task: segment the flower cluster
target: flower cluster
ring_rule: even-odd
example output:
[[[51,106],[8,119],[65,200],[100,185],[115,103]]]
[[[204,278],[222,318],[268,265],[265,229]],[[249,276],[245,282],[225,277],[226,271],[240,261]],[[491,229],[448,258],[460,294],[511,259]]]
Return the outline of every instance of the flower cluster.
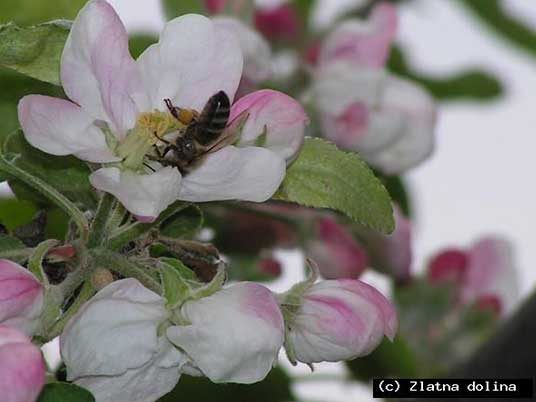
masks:
[[[320,44],[315,44],[309,54],[312,65],[313,82],[311,90],[311,96],[320,116],[320,123],[323,135],[345,149],[357,151],[373,166],[388,174],[399,174],[418,164],[427,158],[433,150],[436,109],[433,99],[421,88],[414,83],[386,72],[384,68],[397,27],[397,17],[394,6],[382,2],[372,12],[368,20],[349,20],[339,24]]]
[[[19,119],[26,138],[29,143],[45,152],[57,155],[72,155],[89,162],[105,164],[90,176],[91,183],[98,189],[113,194],[141,221],[152,221],[175,200],[199,202],[236,199],[261,202],[271,197],[283,180],[287,162],[294,158],[302,143],[307,116],[300,104],[285,94],[270,90],[254,92],[232,103],[226,136],[232,138],[230,145],[215,147],[186,173],[161,161],[149,161],[148,157],[161,145],[172,141],[177,132],[186,127],[166,110],[166,99],[181,109],[201,111],[211,96],[222,90],[232,102],[244,71],[251,78],[264,78],[264,74],[249,64],[249,60],[257,60],[261,66],[267,64],[249,53],[259,51],[259,47],[244,45],[241,34],[248,31],[237,22],[221,19],[213,21],[200,15],[185,15],[169,22],[164,29],[158,43],[151,46],[135,61],[130,55],[126,30],[112,7],[103,0],[93,0],[83,8],[73,25],[62,54],[61,65],[62,86],[71,101],[39,95],[24,96],[19,105]]]

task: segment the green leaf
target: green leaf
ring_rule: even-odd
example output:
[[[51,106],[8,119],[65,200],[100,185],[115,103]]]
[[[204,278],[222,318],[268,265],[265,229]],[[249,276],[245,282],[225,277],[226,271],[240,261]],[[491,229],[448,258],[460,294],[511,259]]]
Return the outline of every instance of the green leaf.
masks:
[[[411,204],[410,195],[407,190],[406,185],[403,178],[398,176],[383,176],[380,172],[375,172],[385,186],[391,197],[392,201],[396,203],[401,209],[403,214],[407,217],[411,217]]]
[[[335,145],[320,139],[306,138],[302,150],[297,159],[287,170],[286,177],[273,199],[293,202],[306,206],[320,208],[330,208],[341,212],[357,222],[384,233],[389,233],[393,231],[394,225],[393,213],[388,192],[366,164],[361,160],[357,154],[344,152],[338,149]]]
[[[385,338],[380,346],[369,355],[347,362],[347,365],[353,377],[358,380],[367,382],[376,377],[384,378],[387,377],[409,378],[417,376],[418,370],[417,362],[412,351],[403,339],[399,335],[392,342]]]
[[[92,208],[96,205],[95,196],[89,181],[89,177],[90,171],[88,166],[82,161],[72,156],[54,156],[43,152],[33,147],[27,143],[21,131],[19,130],[10,135],[5,142],[4,149],[5,153],[9,155],[18,155],[13,164],[46,182],[68,198],[76,202],[83,203],[87,208]],[[40,204],[46,203],[45,199],[40,195],[35,196],[35,192],[28,193],[26,187],[18,188],[15,186],[14,190],[19,198],[29,199]]]
[[[18,24],[27,25],[58,19],[74,19],[81,8],[83,7],[87,0],[56,0],[52,3],[48,0],[2,0],[0,7],[0,24],[12,21]]]
[[[176,260],[173,265],[171,265],[164,261],[160,260],[158,266],[161,273],[161,280],[163,288],[163,296],[166,300],[169,307],[174,308],[178,306],[192,294],[192,288],[185,278],[181,274],[182,271],[188,270],[187,266],[179,270],[175,268],[177,264],[183,264]]]
[[[64,94],[60,87],[31,78],[4,67],[0,67],[0,100],[0,144],[3,144],[6,137],[12,132],[17,129],[19,125],[17,113],[17,106],[19,101],[23,96],[31,94],[39,94],[60,97]]]
[[[174,238],[181,238],[190,236],[196,233],[203,225],[203,217],[202,212],[198,206],[192,204],[187,207],[163,222],[161,226],[161,234],[164,236]]]
[[[173,258],[167,257],[163,257],[159,259],[163,263],[167,264],[168,268],[173,269],[177,271],[181,277],[188,281],[199,282],[197,276],[196,278],[195,272],[182,263],[180,260]]]
[[[248,385],[234,384],[216,384],[203,377],[192,377],[183,375],[175,389],[165,396],[158,400],[158,402],[176,402],[180,401],[197,402],[274,402],[295,401],[296,399],[291,390],[291,381],[288,375],[280,368],[274,368],[268,375],[265,380],[257,383]]]
[[[129,40],[129,46],[130,52],[133,58],[137,59],[143,52],[148,47],[153,44],[158,42],[158,37],[148,34],[136,34],[131,36]]]
[[[176,17],[186,14],[190,13],[203,14],[207,14],[204,4],[204,0],[163,0],[164,11],[166,17],[168,21]]]
[[[70,29],[70,23],[67,21],[55,21],[30,27],[22,28],[13,23],[9,23],[0,27],[0,65],[8,67],[33,78],[60,86],[60,79],[59,75],[61,54]]]
[[[389,69],[395,73],[417,82],[424,86],[435,98],[443,101],[462,100],[466,99],[471,100],[493,100],[500,96],[503,92],[503,88],[501,82],[494,76],[490,73],[479,69],[470,69],[445,77],[434,77],[421,72],[415,72],[408,64],[401,49],[397,47],[393,47],[388,64]]]
[[[11,231],[20,226],[29,223],[37,212],[37,208],[33,203],[13,198],[0,198],[0,223],[6,226]]]
[[[38,402],[95,402],[94,398],[90,392],[76,385],[67,383],[61,383],[52,383],[46,384],[37,401]]]
[[[16,262],[21,263],[29,257],[29,253],[21,252],[21,250],[27,249],[24,243],[18,239],[5,234],[0,234],[0,258],[4,258],[9,259]]]

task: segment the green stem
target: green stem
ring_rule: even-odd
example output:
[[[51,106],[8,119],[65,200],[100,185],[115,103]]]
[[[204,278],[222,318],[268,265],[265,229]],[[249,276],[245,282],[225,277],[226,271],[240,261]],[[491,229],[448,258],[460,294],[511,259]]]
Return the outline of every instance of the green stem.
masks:
[[[10,259],[21,258],[27,258],[33,253],[34,249],[32,248],[23,248],[19,249],[5,250],[0,251],[0,258]]]
[[[63,282],[57,286],[64,300],[70,297],[81,284],[88,279],[95,267],[95,265],[89,256],[86,248],[79,244],[75,243],[73,244],[76,248],[76,253],[78,260],[76,265],[78,268],[67,276]]]
[[[116,272],[127,278],[134,278],[140,281],[143,285],[159,294],[161,294],[162,289],[160,283],[149,274],[144,267],[137,264],[129,260],[125,257],[108,250],[100,249],[96,256],[96,258],[98,265]]]
[[[173,204],[160,214],[157,220],[151,223],[145,223],[137,222],[121,227],[111,235],[107,243],[108,249],[116,250],[132,241],[137,239],[152,229],[160,226],[164,221],[188,206],[190,204],[180,201]]]
[[[95,291],[90,281],[86,281],[82,287],[78,295],[73,303],[69,308],[62,316],[59,320],[54,323],[47,332],[47,338],[51,340],[60,335],[66,325],[71,318],[77,313],[84,303],[90,299],[94,295]]]
[[[104,193],[100,200],[96,213],[90,228],[88,243],[88,247],[91,248],[95,247],[102,243],[105,239],[106,229],[108,220],[111,218],[111,211],[114,205],[116,200],[112,195],[108,193]]]
[[[22,181],[38,191],[65,211],[73,220],[76,224],[80,232],[81,239],[87,239],[89,224],[87,219],[81,211],[77,208],[75,204],[52,187],[40,179],[23,170],[6,160],[4,156],[0,154],[0,170]]]
[[[46,285],[48,285],[48,280],[46,276],[43,271],[42,263],[45,256],[49,251],[50,249],[54,247],[59,243],[58,240],[53,239],[49,239],[39,244],[34,250],[32,254],[29,259],[28,268],[40,281]]]
[[[125,219],[128,213],[122,204],[118,201],[116,204],[106,225],[106,233],[110,233],[118,228]]]

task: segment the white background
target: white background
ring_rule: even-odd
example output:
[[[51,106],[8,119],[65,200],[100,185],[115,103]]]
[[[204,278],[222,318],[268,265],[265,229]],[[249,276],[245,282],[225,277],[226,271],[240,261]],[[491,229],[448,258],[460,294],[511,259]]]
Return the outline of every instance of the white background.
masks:
[[[501,100],[490,104],[460,103],[441,105],[437,136],[437,149],[432,158],[408,175],[417,211],[415,243],[415,270],[421,269],[428,256],[435,251],[448,245],[465,245],[483,234],[496,233],[509,237],[515,244],[521,282],[521,294],[525,295],[533,289],[536,278],[536,250],[532,228],[536,221],[536,194],[534,174],[534,162],[536,158],[536,101],[536,60],[513,48],[480,26],[451,0],[414,0],[400,9],[399,43],[407,50],[407,55],[413,65],[428,72],[449,73],[466,67],[481,66],[497,74],[505,85],[507,93]],[[297,393],[306,401],[340,402],[370,400],[370,394],[367,387],[326,380],[329,375],[344,375],[343,367],[335,364],[325,364],[317,366],[317,381],[304,380],[296,386]],[[162,11],[158,0],[111,0],[130,32],[142,30],[157,33],[163,23]],[[536,27],[536,3],[531,0],[504,0],[509,10]],[[285,286],[300,278],[298,270],[291,270],[277,286]],[[292,370],[297,376],[309,372],[305,366]],[[300,258],[290,254],[286,261],[291,265]]]

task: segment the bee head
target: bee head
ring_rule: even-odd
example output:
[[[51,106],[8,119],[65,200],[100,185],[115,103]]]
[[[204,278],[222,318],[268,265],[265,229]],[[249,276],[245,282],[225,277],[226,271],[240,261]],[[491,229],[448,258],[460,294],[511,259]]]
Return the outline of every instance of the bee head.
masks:
[[[175,146],[173,147],[173,151],[178,159],[184,162],[190,163],[196,156],[196,145],[193,139],[189,136],[183,136],[185,137],[180,137],[176,139]]]

